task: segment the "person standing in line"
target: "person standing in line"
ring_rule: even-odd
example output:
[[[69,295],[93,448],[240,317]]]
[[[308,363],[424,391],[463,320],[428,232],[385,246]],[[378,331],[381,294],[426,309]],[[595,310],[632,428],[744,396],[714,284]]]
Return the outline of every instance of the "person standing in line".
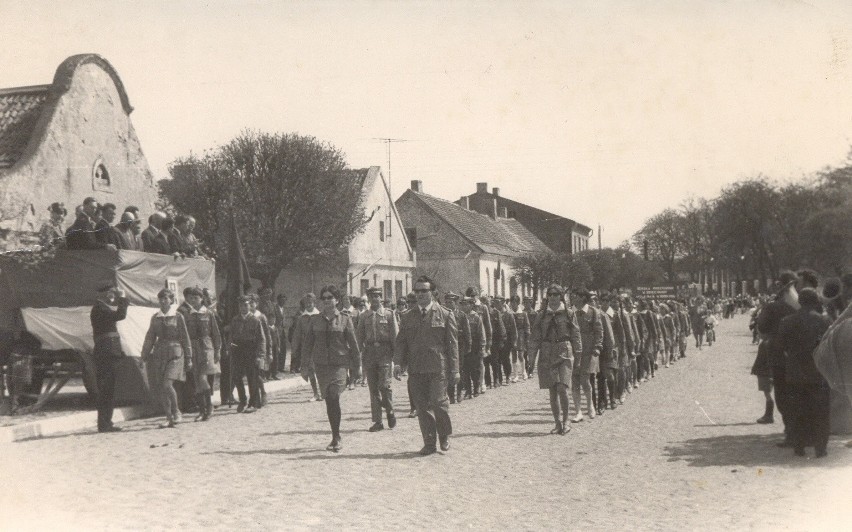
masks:
[[[663,359],[664,367],[668,368],[673,361],[676,347],[676,343],[678,340],[674,320],[671,312],[669,306],[662,302],[659,306],[660,313],[662,317],[661,324],[664,331],[665,345]]]
[[[642,347],[642,339],[639,332],[638,321],[638,316],[635,312],[632,301],[628,295],[622,294],[619,298],[619,308],[625,328],[630,334],[626,336],[628,353],[627,354],[626,365],[620,369],[618,387],[621,392],[621,400],[623,403],[625,390],[629,392],[639,386],[637,357]]]
[[[228,327],[229,331],[229,350],[232,366],[232,378],[237,387],[239,404],[237,409],[238,413],[253,413],[262,404],[258,387],[259,378],[258,372],[266,356],[266,338],[260,321],[251,310],[251,295],[245,295],[240,298],[238,308],[239,312],[232,320]],[[246,393],[243,381],[244,376],[247,382],[249,390],[248,403],[246,399]]]
[[[395,348],[395,377],[400,379],[402,367],[408,368],[410,387],[413,394],[424,445],[419,454],[426,456],[436,452],[436,434],[442,451],[447,452],[450,448],[449,437],[452,433],[447,392],[447,387],[459,383],[458,330],[454,314],[436,303],[434,297],[437,287],[434,281],[425,275],[415,281],[414,288],[418,304],[403,317]]]
[[[444,307],[452,312],[456,320],[458,331],[458,351],[460,374],[463,373],[467,358],[469,355],[472,343],[470,325],[467,319],[462,316],[458,308],[458,303],[460,296],[451,291],[446,293],[444,297],[445,303]],[[461,380],[455,385],[448,385],[447,393],[449,397],[450,404],[460,403],[462,400],[462,383]]]
[[[278,352],[277,359],[278,363],[275,369],[277,372],[286,373],[286,363],[288,335],[286,308],[286,304],[287,298],[285,294],[281,293],[276,295],[276,303],[274,306],[274,310],[277,326],[278,324]],[[291,373],[293,373],[294,365],[291,357]]]
[[[677,310],[677,317],[680,330],[679,344],[680,358],[685,358],[688,345],[688,339],[691,334],[690,322],[687,310],[684,301],[675,301],[675,303]]]
[[[340,425],[342,416],[340,398],[347,386],[347,372],[353,381],[361,379],[361,354],[355,334],[352,316],[337,309],[342,294],[335,285],[329,285],[322,288],[320,295],[323,307],[321,313],[311,317],[305,340],[304,364],[314,369],[320,390],[326,403],[326,411],[332,434],[332,441],[325,449],[334,452],[342,451],[342,440],[340,432]],[[310,377],[303,368],[302,377],[307,381]]]
[[[98,417],[97,422],[98,432],[116,432],[122,429],[113,424],[112,419],[114,408],[113,404],[116,372],[124,354],[121,347],[120,337],[117,331],[116,323],[125,319],[129,303],[123,291],[110,284],[102,287],[99,291],[101,295],[90,312],[90,318],[94,341],[93,356],[95,367],[98,393],[97,398]]]
[[[193,358],[192,363],[195,384],[194,388],[199,411],[196,421],[207,421],[213,414],[212,396],[215,376],[220,373],[220,357],[222,341],[216,317],[204,304],[204,293],[200,288],[194,287],[185,292],[185,298],[190,307],[190,311],[185,316],[187,329],[192,347]]]
[[[532,356],[538,355],[538,366],[539,388],[548,390],[555,426],[550,434],[564,435],[571,430],[567,422],[570,414],[570,406],[568,392],[572,385],[573,358],[575,353],[580,357],[583,349],[580,327],[573,310],[569,308],[564,300],[564,292],[559,285],[550,285],[547,290],[547,306],[538,313],[531,329],[529,348]]]
[[[528,345],[532,325],[535,321],[537,314],[535,308],[535,300],[530,297],[525,297],[523,301],[523,311],[526,316],[526,321],[530,328],[527,332],[527,343]],[[535,367],[536,359],[534,355],[527,344],[525,351],[525,370],[527,378],[532,378]]]
[[[398,326],[393,312],[382,305],[382,288],[374,287],[367,290],[370,307],[360,315],[356,329],[356,337],[362,349],[363,368],[369,389],[371,413],[373,425],[367,430],[374,432],[383,430],[382,409],[386,412],[388,427],[392,429],[396,427],[396,418],[393,408],[392,390],[393,356],[393,345],[398,333]]]
[[[620,400],[621,394],[617,386],[618,382],[617,375],[621,366],[620,361],[626,354],[625,331],[619,317],[616,304],[613,300],[614,296],[608,293],[602,293],[600,298],[602,307],[601,317],[603,328],[603,347],[600,358],[600,370],[597,376],[597,392],[596,413],[601,416],[608,407],[613,411],[616,407],[616,399]]]
[[[461,323],[463,316],[467,321],[470,332],[470,347],[463,357],[460,353],[461,365],[461,375],[462,383],[458,386],[464,388],[465,393],[464,398],[469,399],[476,397],[480,394],[481,380],[481,368],[485,345],[485,329],[481,318],[475,310],[476,299],[472,297],[465,297],[460,302],[461,313],[458,319]]]
[[[410,409],[408,417],[412,419],[417,417],[417,413],[414,401],[414,397],[411,388],[411,380],[407,378],[406,384]],[[417,305],[417,295],[413,292],[411,292],[406,295],[406,309],[401,314],[398,323],[402,324],[402,315],[414,309]],[[406,368],[402,368],[402,375],[407,376]]]
[[[160,309],[152,318],[142,347],[142,359],[146,362],[150,381],[158,394],[164,409],[168,427],[172,428],[183,419],[178,406],[178,397],[173,385],[175,381],[183,382],[188,371],[192,369],[192,349],[183,314],[176,312],[174,293],[168,289],[163,289],[157,295]]]
[[[490,311],[487,305],[482,305],[480,299],[478,299],[479,291],[472,287],[468,287],[466,291],[466,295],[475,299],[474,309],[479,315],[483,324],[486,336],[482,363],[480,367],[480,381],[479,386],[480,394],[485,393],[486,386],[485,373],[490,370],[489,366],[490,362],[487,360],[491,352],[492,338],[492,323],[490,317]]]
[[[516,346],[512,351],[512,361],[513,373],[512,382],[517,382],[520,380],[526,380],[528,376],[527,367],[527,348],[531,325],[529,320],[529,316],[526,310],[522,310],[520,305],[521,299],[519,295],[512,295],[510,309],[515,321],[515,328],[517,332],[516,342]]]
[[[578,323],[581,336],[582,353],[574,357],[572,377],[572,390],[576,413],[575,417],[570,421],[574,423],[582,422],[584,418],[581,407],[581,392],[586,398],[588,406],[588,413],[590,420],[595,418],[594,400],[591,389],[591,376],[598,372],[599,366],[599,358],[603,349],[603,326],[599,311],[592,306],[592,295],[589,291],[582,289],[575,292],[582,306],[574,312]]]
[[[291,369],[295,363],[299,369],[299,372],[303,375],[307,374],[313,393],[312,401],[322,401],[315,373],[312,367],[306,366],[304,359],[304,349],[305,341],[309,327],[311,317],[320,313],[315,304],[316,298],[315,293],[309,292],[304,295],[300,302],[301,312],[294,322],[293,332],[291,336]]]
[[[788,387],[789,400],[790,435],[795,456],[805,456],[805,446],[814,445],[816,458],[821,458],[827,456],[827,446],[830,430],[830,389],[825,379],[818,370],[813,358],[813,353],[830,324],[829,320],[822,312],[822,306],[816,291],[808,285],[798,293],[799,310],[792,314],[782,318],[778,331],[779,348],[785,353],[785,383]]]
[[[65,242],[65,231],[62,224],[68,212],[63,203],[55,202],[48,207],[50,215],[49,220],[44,223],[40,229],[39,234],[39,243],[43,249],[63,249],[66,247]]]
[[[492,307],[492,298],[485,296],[481,296],[480,299],[484,310],[487,310],[492,329],[492,338],[491,349],[487,357],[487,361],[485,377],[486,387],[490,384],[492,388],[498,388],[502,383],[501,354],[508,340],[508,333],[501,315],[496,309]]]
[[[505,340],[499,352],[497,371],[498,370],[497,380],[504,385],[508,385],[513,382],[517,382],[517,375],[512,376],[512,354],[516,348],[517,344],[517,331],[515,318],[511,310],[506,306],[506,302],[503,297],[497,296],[493,298],[495,311],[506,332]]]
[[[276,310],[276,306],[272,299],[273,293],[270,288],[266,287],[258,290],[258,310],[262,313],[266,320],[269,332],[269,367],[266,377],[270,380],[279,380],[277,373],[279,365],[278,359],[280,346],[279,343],[279,330],[282,325],[278,322]]]
[[[691,327],[695,342],[695,347],[700,351],[703,347],[705,331],[705,316],[711,312],[704,310],[702,306],[697,306],[691,316]]]
[[[262,359],[258,361],[258,369],[256,376],[260,402],[256,408],[261,408],[267,404],[267,398],[264,384],[270,368],[272,359],[272,332],[266,317],[258,308],[259,298],[257,294],[250,294],[249,297],[250,310],[261,323],[261,327],[265,340],[265,355]]]
[[[758,355],[752,368],[752,373],[758,376],[758,388],[766,393],[766,380],[760,378],[767,373],[766,369],[768,365],[775,397],[775,404],[770,407],[770,400],[766,400],[766,412],[761,419],[767,419],[767,414],[776,407],[781,415],[784,426],[785,439],[777,444],[780,447],[793,447],[793,441],[790,432],[790,400],[786,377],[786,363],[783,350],[779,338],[779,327],[783,318],[794,313],[799,309],[798,294],[796,290],[797,275],[790,271],[781,272],[775,284],[776,292],[775,299],[764,307],[757,319],[757,327],[763,342],[767,342],[765,350],[758,349]]]

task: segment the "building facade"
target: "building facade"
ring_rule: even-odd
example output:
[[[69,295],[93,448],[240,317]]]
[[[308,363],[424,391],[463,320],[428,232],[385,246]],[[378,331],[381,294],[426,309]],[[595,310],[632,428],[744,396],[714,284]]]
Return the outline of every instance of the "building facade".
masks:
[[[509,218],[505,211],[500,211],[493,205],[492,215],[485,215],[451,202],[424,194],[421,181],[412,181],[412,186],[396,202],[404,227],[417,254],[417,275],[425,274],[434,279],[442,292],[451,290],[459,293],[473,286],[484,294],[508,297],[515,294],[523,296],[531,295],[531,287],[517,281],[514,270],[517,261],[526,255],[549,252],[548,248],[516,220]]]
[[[494,208],[506,210],[508,217],[516,220],[532,233],[549,248],[557,252],[575,253],[589,248],[589,240],[594,232],[591,228],[572,220],[501,196],[499,188],[495,187],[489,193],[487,183],[477,183],[476,193],[463,197],[455,203],[461,204],[466,203],[471,210],[488,215]]]
[[[0,89],[0,248],[9,249],[34,242],[36,232],[49,217],[48,206],[54,202],[63,202],[69,213],[65,227],[73,223],[74,208],[86,197],[92,196],[102,203],[114,203],[122,210],[128,204],[138,206],[143,217],[153,212],[157,194],[155,182],[130,119],[132,108],[119,75],[107,60],[95,53],[70,56],[57,68],[52,84],[4,89]]]

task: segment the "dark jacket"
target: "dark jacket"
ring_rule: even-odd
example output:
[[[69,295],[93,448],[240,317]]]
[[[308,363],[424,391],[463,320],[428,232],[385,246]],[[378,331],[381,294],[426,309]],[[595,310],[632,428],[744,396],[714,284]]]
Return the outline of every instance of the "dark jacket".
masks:
[[[470,348],[466,354],[470,354],[474,356],[480,357],[484,355],[485,345],[485,331],[482,319],[478,313],[473,309],[471,312],[465,315],[460,313],[459,316],[466,316],[470,333]],[[458,321],[464,321],[460,317]]]
[[[245,318],[239,314],[233,318],[228,331],[230,347],[229,351],[232,356],[236,357],[251,358],[256,361],[261,361],[265,358],[266,350],[266,346],[265,337],[262,328],[261,323],[253,314],[249,313]]]
[[[793,308],[780,299],[776,299],[765,306],[757,318],[757,329],[763,340],[767,342],[766,349],[766,355],[768,358],[768,365],[771,367],[783,367],[785,363],[782,349],[778,341],[778,337],[780,324],[783,318],[797,312]]]
[[[401,316],[400,330],[395,346],[394,363],[407,369],[409,373],[442,373],[449,377],[459,372],[458,329],[454,314],[434,301],[425,316],[421,315],[420,309],[417,305]]]
[[[531,328],[530,341],[530,353],[533,357],[540,350],[542,342],[556,342],[569,341],[574,354],[579,355],[583,349],[583,343],[578,322],[574,311],[563,307],[555,311],[546,308],[538,313]]]
[[[147,253],[170,254],[170,247],[167,237],[163,233],[152,226],[150,226],[141,233],[144,249]]]
[[[352,368],[357,368],[361,366],[361,353],[356,339],[354,324],[351,316],[336,310],[330,319],[322,313],[311,316],[308,324],[302,352],[303,357],[303,363],[311,367],[318,365],[333,366],[344,366]]]
[[[84,215],[77,218],[72,226],[70,226],[66,232],[66,238],[67,248],[72,250],[104,249],[107,245],[106,241],[100,241],[97,235],[94,222],[87,216]]]
[[[825,381],[816,366],[813,357],[813,353],[830,324],[829,319],[814,308],[803,308],[783,318],[779,325],[778,333],[779,349],[783,352],[785,363],[785,381],[792,384],[819,384]]]

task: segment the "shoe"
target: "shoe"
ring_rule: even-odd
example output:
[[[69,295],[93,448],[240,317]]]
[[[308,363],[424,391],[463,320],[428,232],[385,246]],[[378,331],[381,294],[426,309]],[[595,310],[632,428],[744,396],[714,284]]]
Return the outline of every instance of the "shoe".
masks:
[[[588,416],[590,419],[590,420],[595,418],[595,414],[596,415],[594,410],[590,410],[588,414]]]
[[[111,425],[106,427],[98,428],[98,432],[103,433],[105,433],[118,432],[122,430],[122,428],[115,426]]]
[[[564,435],[568,434],[571,430],[571,429],[570,425],[567,425],[563,423],[562,426],[561,431],[557,433],[560,435]]]
[[[602,416],[604,414],[605,410],[601,409],[599,409],[596,411],[596,415],[598,416]]]
[[[417,417],[417,411],[415,410],[411,410],[408,416],[409,418],[413,418]]]
[[[340,440],[341,439],[334,438],[331,442],[326,448],[326,450],[333,452],[338,452],[343,449],[342,448],[342,444]]]
[[[827,456],[827,450],[825,449],[817,449],[816,452],[815,457],[818,458],[823,458]]]
[[[578,415],[571,419],[571,423],[578,423],[583,421],[584,419],[585,418],[581,415],[583,414],[578,414]]]
[[[323,400],[321,396],[318,394],[314,394],[313,398],[310,401],[319,402]]]
[[[615,410],[617,407],[616,402],[615,404],[614,402],[610,404],[610,410]],[[619,402],[619,404],[623,404],[623,402]]]
[[[442,437],[444,438],[440,438],[440,447],[441,451],[445,452],[449,451],[450,447],[450,442],[448,437]]]
[[[395,428],[397,422],[395,414],[393,412],[389,412],[388,411],[387,416],[388,427],[391,429]]]
[[[475,396],[479,394],[467,394],[467,392],[464,396],[465,401],[466,400],[469,400],[473,398]]]
[[[183,417],[181,412],[179,410],[175,415],[173,419],[175,423],[179,423],[183,422]]]
[[[247,414],[254,413],[257,411],[257,408],[256,408],[252,406],[249,406],[242,412]]]
[[[774,423],[774,419],[772,416],[768,416],[764,415],[764,416],[758,419],[757,419],[756,423],[761,424],[772,424]]]
[[[383,430],[384,430],[384,425],[380,422],[376,422],[367,430],[370,432],[377,432]]]
[[[557,422],[555,428],[550,431],[550,434],[563,434],[564,428],[564,424],[560,422]]]
[[[456,404],[456,400],[455,396],[450,396],[449,399],[449,403],[452,404]]]
[[[424,446],[419,452],[419,454],[423,456],[427,456],[433,454],[437,452],[435,445],[424,445]]]
[[[206,414],[206,410],[203,409],[199,411],[199,412],[196,416],[193,421],[196,422],[201,421],[205,414]]]

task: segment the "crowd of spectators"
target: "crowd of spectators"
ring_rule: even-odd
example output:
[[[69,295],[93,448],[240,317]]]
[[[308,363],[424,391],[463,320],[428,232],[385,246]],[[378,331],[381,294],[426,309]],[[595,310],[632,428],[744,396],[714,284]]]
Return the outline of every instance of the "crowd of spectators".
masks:
[[[75,221],[65,230],[64,221],[68,211],[62,203],[55,202],[48,207],[50,219],[43,224],[39,233],[40,243],[43,249],[91,250],[96,249],[132,250],[152,253],[193,257],[200,256],[199,242],[193,233],[195,222],[192,216],[178,215],[172,217],[163,212],[157,211],[148,218],[148,227],[142,230],[138,207],[128,205],[121,214],[117,223],[113,224],[117,217],[117,206],[111,203],[100,204],[94,197],[87,197],[75,210]]]

